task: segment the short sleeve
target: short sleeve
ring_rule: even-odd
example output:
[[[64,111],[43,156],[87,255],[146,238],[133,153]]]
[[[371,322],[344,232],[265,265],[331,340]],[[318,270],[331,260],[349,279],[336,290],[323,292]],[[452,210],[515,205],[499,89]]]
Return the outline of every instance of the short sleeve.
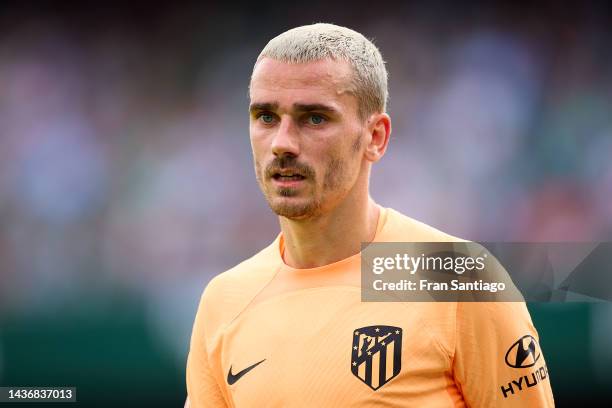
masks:
[[[455,352],[453,359],[453,376],[469,407],[554,407],[554,401],[546,364],[540,345],[538,333],[533,325],[525,303],[521,302],[464,302],[457,305]]]
[[[204,313],[206,309],[205,302],[203,297],[196,315],[192,333],[186,372],[187,389],[190,402],[190,408],[219,407],[227,407],[220,386],[217,379],[214,375],[209,362],[209,356],[206,344],[206,339],[204,335]]]

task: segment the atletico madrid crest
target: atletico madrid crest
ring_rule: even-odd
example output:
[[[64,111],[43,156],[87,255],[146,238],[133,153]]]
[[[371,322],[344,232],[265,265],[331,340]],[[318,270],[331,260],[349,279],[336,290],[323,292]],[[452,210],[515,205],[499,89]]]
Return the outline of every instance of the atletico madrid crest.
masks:
[[[351,370],[354,375],[374,390],[377,390],[399,374],[401,367],[402,329],[398,327],[381,325],[379,326],[369,326],[356,329],[353,333],[352,353],[351,364]]]

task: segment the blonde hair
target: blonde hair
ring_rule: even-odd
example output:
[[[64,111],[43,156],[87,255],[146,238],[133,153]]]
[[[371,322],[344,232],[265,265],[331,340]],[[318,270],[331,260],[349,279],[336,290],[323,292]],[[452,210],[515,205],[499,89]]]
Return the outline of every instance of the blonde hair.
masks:
[[[354,73],[352,81],[352,91],[358,99],[360,117],[364,118],[373,113],[385,112],[388,98],[387,72],[384,61],[380,52],[374,44],[360,33],[345,27],[324,23],[318,23],[298,27],[288,30],[269,41],[259,55],[255,66],[261,59],[266,57],[289,63],[303,63],[316,61],[328,58],[334,60],[346,60],[351,66]]]

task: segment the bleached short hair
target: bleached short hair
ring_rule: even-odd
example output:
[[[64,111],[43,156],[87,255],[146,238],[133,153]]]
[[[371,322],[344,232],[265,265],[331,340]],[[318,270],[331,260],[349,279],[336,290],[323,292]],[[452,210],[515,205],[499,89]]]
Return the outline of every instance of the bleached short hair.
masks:
[[[359,113],[361,117],[365,118],[371,114],[386,112],[388,93],[388,75],[382,55],[376,46],[360,33],[345,27],[324,23],[319,23],[298,27],[288,30],[269,41],[259,55],[256,64],[263,58],[270,58],[289,63],[303,63],[316,61],[328,58],[334,60],[345,60],[351,65],[354,74],[352,79],[351,90],[358,99]]]

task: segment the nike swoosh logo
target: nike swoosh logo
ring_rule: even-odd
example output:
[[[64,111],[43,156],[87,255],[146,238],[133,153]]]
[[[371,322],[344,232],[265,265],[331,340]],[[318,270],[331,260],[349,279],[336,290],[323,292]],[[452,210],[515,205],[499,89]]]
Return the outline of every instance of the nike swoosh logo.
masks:
[[[229,385],[233,385],[235,383],[242,377],[257,366],[265,361],[265,359],[264,359],[242,370],[235,374],[232,373],[232,366],[230,366],[227,377],[227,381]]]

